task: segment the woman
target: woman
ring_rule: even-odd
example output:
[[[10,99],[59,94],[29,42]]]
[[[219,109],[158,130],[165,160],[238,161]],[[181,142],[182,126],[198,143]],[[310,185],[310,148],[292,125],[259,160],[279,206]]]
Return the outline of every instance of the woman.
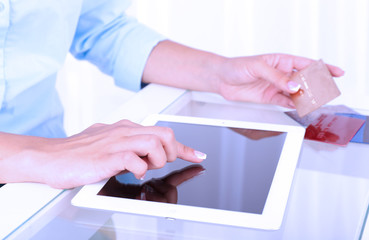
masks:
[[[228,100],[245,101],[273,104],[291,108],[295,107],[288,95],[297,91],[300,86],[289,79],[290,72],[307,67],[313,60],[284,54],[273,54],[247,57],[229,58],[187,47],[171,41],[124,14],[129,1],[123,0],[34,0],[32,1],[12,1],[0,7],[0,99],[1,103],[0,118],[0,183],[19,182],[41,182],[57,188],[70,188],[99,181],[125,171],[130,171],[139,179],[143,178],[148,169],[159,168],[178,157],[191,162],[200,162],[207,156],[178,142],[170,129],[158,127],[146,127],[124,120],[111,125],[97,124],[74,136],[66,137],[63,128],[63,111],[55,87],[55,77],[69,50],[77,58],[87,60],[95,64],[104,72],[114,77],[116,85],[138,91],[142,83],[155,83],[194,90],[218,93]],[[338,77],[343,75],[343,70],[333,66],[328,66],[332,75]]]

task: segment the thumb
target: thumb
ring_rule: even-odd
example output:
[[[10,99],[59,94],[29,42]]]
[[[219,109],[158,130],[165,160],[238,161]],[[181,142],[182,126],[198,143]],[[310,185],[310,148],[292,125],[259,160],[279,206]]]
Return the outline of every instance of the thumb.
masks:
[[[198,163],[202,161],[207,158],[206,154],[195,150],[181,143],[177,142],[177,157],[190,162]]]
[[[273,84],[278,88],[286,92],[291,93],[295,93],[300,89],[301,85],[297,82],[291,81],[291,75],[294,73],[286,73],[279,70],[271,66],[264,62],[262,64],[258,65],[260,69],[257,69],[257,73],[259,73],[257,77],[263,78],[265,80]]]

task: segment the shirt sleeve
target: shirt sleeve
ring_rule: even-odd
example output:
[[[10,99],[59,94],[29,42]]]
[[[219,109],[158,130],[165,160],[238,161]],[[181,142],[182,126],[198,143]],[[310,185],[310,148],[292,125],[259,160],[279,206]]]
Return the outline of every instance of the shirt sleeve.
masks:
[[[76,58],[89,61],[98,66],[101,71],[114,77],[116,85],[134,91],[138,91],[141,86],[141,81],[142,75],[148,56],[157,43],[165,39],[165,37],[140,23],[135,19],[126,15],[125,12],[131,2],[127,0],[85,0],[83,4],[74,39],[70,51]]]

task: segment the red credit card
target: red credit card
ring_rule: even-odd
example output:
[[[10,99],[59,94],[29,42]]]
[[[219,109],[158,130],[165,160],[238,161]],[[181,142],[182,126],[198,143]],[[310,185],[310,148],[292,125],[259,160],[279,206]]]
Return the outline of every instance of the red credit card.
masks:
[[[343,116],[334,115],[328,114],[322,114],[312,123],[306,128],[305,139],[324,142],[338,145],[343,146],[347,145],[354,136],[365,122],[365,120]]]

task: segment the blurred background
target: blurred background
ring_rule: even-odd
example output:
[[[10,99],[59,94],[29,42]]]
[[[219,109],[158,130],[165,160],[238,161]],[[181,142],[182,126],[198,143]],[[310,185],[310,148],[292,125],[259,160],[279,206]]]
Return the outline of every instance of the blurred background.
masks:
[[[353,108],[369,110],[369,47],[369,1],[365,0],[133,0],[128,14],[135,16],[138,20],[165,35],[170,39],[192,47],[201,49],[230,57],[239,56],[256,55],[266,53],[285,53],[299,55],[315,59],[322,59],[327,63],[339,66],[345,70],[345,76],[336,80],[342,95],[331,104],[344,104]],[[58,88],[66,110],[65,125],[68,134],[76,133],[102,118],[132,96],[133,92],[115,87],[111,78],[101,73],[93,66],[86,62],[75,60],[72,56],[68,56],[66,63],[59,75]]]

